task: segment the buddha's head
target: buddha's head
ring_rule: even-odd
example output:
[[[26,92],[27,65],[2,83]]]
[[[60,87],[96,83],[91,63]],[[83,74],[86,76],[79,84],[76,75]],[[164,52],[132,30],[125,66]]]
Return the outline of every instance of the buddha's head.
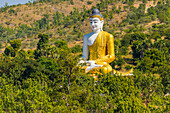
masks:
[[[98,9],[94,9],[92,12],[92,14],[90,16],[90,23],[91,27],[94,32],[97,31],[102,31],[103,30],[103,26],[104,22],[103,17],[100,13]]]

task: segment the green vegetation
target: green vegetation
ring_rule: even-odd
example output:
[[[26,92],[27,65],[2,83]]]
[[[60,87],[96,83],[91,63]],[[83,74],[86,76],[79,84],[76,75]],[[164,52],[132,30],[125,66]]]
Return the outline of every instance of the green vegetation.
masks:
[[[118,113],[123,112],[154,112],[169,112],[169,95],[170,89],[169,85],[170,77],[169,54],[170,40],[169,15],[169,1],[155,1],[154,5],[149,6],[147,3],[152,1],[142,0],[144,1],[126,0],[122,1],[118,0],[101,0],[97,3],[90,1],[85,1],[81,0],[81,3],[92,5],[93,3],[97,6],[93,6],[89,9],[84,6],[81,11],[79,8],[73,8],[73,10],[69,10],[67,15],[61,12],[64,8],[59,9],[54,13],[49,12],[43,13],[46,5],[59,4],[61,3],[66,4],[70,7],[76,5],[76,2],[72,0],[40,0],[33,3],[29,3],[22,9],[27,11],[30,7],[39,8],[35,6],[43,6],[40,10],[36,10],[33,14],[41,16],[38,20],[34,20],[31,13],[26,16],[21,10],[22,5],[6,6],[0,9],[0,14],[4,15],[0,19],[3,22],[0,26],[0,48],[5,50],[0,55],[0,111],[5,112],[90,112],[114,112]],[[84,34],[90,32],[90,26],[88,26],[88,19],[89,15],[94,8],[98,8],[104,16],[105,21],[104,30],[111,33],[115,38],[114,42],[116,59],[110,65],[115,69],[121,71],[127,71],[133,68],[134,70],[133,77],[126,77],[109,74],[105,75],[98,75],[98,80],[96,81],[89,75],[84,73],[77,67],[77,63],[82,54],[82,46],[78,45],[72,46],[68,45],[68,42],[75,45],[75,41],[80,42]],[[12,17],[20,17],[24,21],[18,24],[14,24]],[[6,23],[5,19],[9,17],[11,18]],[[139,7],[135,6],[137,2]]]
[[[37,49],[33,51],[35,52],[21,50],[16,52],[15,56],[11,56],[1,55],[0,66],[0,71],[1,91],[0,89],[1,98],[0,96],[1,102],[0,107],[1,111],[8,112],[76,112],[150,112],[168,112],[169,110],[168,106],[169,102],[168,100],[169,96],[164,96],[169,90],[168,82],[170,78],[167,78],[169,73],[165,70],[163,68],[167,63],[161,64],[160,63],[165,61],[154,62],[156,57],[156,61],[158,61],[156,56],[152,60],[154,65],[159,64],[162,66],[161,74],[160,79],[150,73],[152,70],[148,73],[143,73],[137,69],[135,69],[133,78],[129,77],[125,77],[108,74],[109,75],[98,75],[98,81],[95,81],[94,78],[87,74],[82,73],[80,69],[77,66],[77,61],[79,57],[71,52],[64,41],[57,41],[55,47],[46,49],[45,47],[50,46],[48,43],[49,39],[48,35],[44,34],[39,34],[40,39],[37,45]],[[152,53],[156,54],[160,50],[151,50],[151,53],[142,59],[145,60],[145,58],[152,59]],[[118,59],[120,60],[116,60],[117,65],[121,66],[122,62],[122,58]],[[18,44],[19,40],[11,41],[11,44]],[[15,46],[12,45],[6,48],[10,48],[15,49]],[[146,68],[155,69],[151,65]],[[58,51],[52,52],[50,51],[54,49]],[[158,53],[157,56],[161,56],[163,55]],[[79,48],[79,46],[76,46],[72,48]],[[130,66],[126,66],[126,68],[130,69]],[[37,55],[38,50],[41,54]],[[144,71],[143,65],[141,69]],[[64,46],[60,45],[64,43]],[[54,53],[57,55],[54,57]],[[149,62],[146,64],[150,64]]]
[[[87,1],[88,6],[89,5],[93,3],[93,1]]]
[[[151,6],[146,11],[146,3],[141,3],[138,8],[134,7],[133,5],[135,1],[134,0],[130,1],[124,1],[124,6],[126,10],[127,11],[123,11],[120,4],[118,8],[116,8],[116,6],[112,4],[118,2],[119,1],[107,0],[103,0],[99,3],[96,3],[96,6],[94,6],[90,9],[86,9],[85,5],[82,9],[82,13],[81,11],[80,13],[78,8],[72,8],[74,9],[69,12],[69,15],[65,15],[64,13],[59,13],[59,11],[56,11],[56,13],[48,14],[50,13],[43,13],[42,18],[31,23],[29,23],[30,25],[19,23],[17,27],[16,25],[15,28],[16,29],[6,28],[2,25],[0,27],[0,31],[2,31],[0,34],[0,40],[2,41],[9,40],[17,38],[32,38],[32,37],[36,38],[39,32],[47,33],[48,32],[52,33],[50,29],[57,29],[57,30],[53,36],[56,36],[63,39],[71,42],[74,40],[82,40],[81,36],[85,33],[81,25],[84,22],[86,22],[86,20],[89,16],[89,15],[92,10],[92,9],[97,8],[101,11],[106,21],[105,29],[113,34],[117,31],[121,30],[121,32],[125,31],[131,33],[131,32],[142,31],[142,25],[153,21],[159,19],[160,22],[164,22],[168,23],[169,18],[168,5],[168,1],[165,5],[163,2],[158,2],[158,3],[155,7]],[[19,10],[15,10],[13,9],[17,6],[7,6],[5,7],[0,9],[2,10],[6,8],[10,14],[16,13],[17,14]],[[40,1],[35,1],[34,4],[43,4],[44,2],[53,3],[59,3],[59,1],[57,0],[38,0]],[[121,19],[116,19],[113,17],[118,15],[116,14],[124,14],[122,13],[127,13],[127,15],[120,18],[123,18]],[[5,23],[9,26],[12,24],[11,20],[10,20]],[[130,29],[127,29],[129,25],[134,25],[134,27]],[[110,6],[112,5],[112,9],[107,8],[110,4]],[[118,35],[118,38],[123,37],[120,35]],[[29,20],[24,20],[24,22],[27,21],[29,22]],[[118,23],[119,20],[123,20],[119,22]],[[7,31],[8,32],[3,32],[3,31]],[[72,2],[71,0],[68,2]],[[113,31],[113,27],[115,27],[114,29]],[[66,28],[70,28],[69,30]],[[90,2],[91,4],[91,1],[87,1]]]

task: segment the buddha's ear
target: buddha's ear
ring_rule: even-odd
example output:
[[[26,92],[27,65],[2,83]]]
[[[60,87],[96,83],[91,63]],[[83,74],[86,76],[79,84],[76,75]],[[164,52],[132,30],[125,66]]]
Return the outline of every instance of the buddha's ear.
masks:
[[[101,30],[103,30],[104,20],[102,20],[101,23]]]
[[[104,20],[102,20],[101,23],[104,24]]]

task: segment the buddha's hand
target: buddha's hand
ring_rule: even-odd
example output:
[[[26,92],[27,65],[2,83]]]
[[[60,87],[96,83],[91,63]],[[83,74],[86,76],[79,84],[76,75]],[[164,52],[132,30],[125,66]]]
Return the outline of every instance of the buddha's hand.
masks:
[[[90,60],[85,62],[88,64],[90,64],[90,66],[95,65],[95,61],[94,60]]]
[[[78,64],[82,64],[86,62],[84,60],[80,60]]]
[[[80,60],[77,65],[77,66],[82,67],[86,65],[86,62],[84,60]]]

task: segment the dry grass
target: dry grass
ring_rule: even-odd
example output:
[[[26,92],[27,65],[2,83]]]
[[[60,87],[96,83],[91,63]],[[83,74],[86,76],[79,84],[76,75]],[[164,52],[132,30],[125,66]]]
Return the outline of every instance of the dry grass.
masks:
[[[63,2],[58,4],[48,3],[40,3],[29,5],[22,5],[11,8],[17,11],[17,15],[11,14],[8,13],[9,8],[7,11],[7,12],[0,13],[0,24],[3,24],[3,26],[13,28],[13,29],[18,27],[17,26],[20,24],[28,24],[26,25],[31,26],[30,24],[35,22],[35,21],[39,20],[44,16],[42,15],[47,14],[51,15],[55,13],[57,11],[66,15],[67,15],[76,8],[81,12],[81,10],[82,12],[85,5],[86,9],[90,9],[93,6],[97,6],[95,5],[101,1],[97,0],[93,0],[93,3],[90,5],[86,4],[88,3],[86,2],[90,0],[84,0],[83,2],[79,0],[72,0],[74,1],[74,5],[71,5],[70,2]],[[115,14],[113,15],[113,19],[107,19],[109,20],[104,19],[105,23],[108,21],[109,26],[106,26],[107,30],[108,29],[114,24],[117,26],[127,15],[127,11],[124,11],[124,6],[128,6],[125,4],[123,4],[119,2],[118,2],[114,4],[117,8],[120,6],[121,6],[121,10],[120,14]],[[68,44],[70,48],[76,44],[82,45],[82,43],[83,35],[88,33],[92,31],[90,27],[89,19],[88,18],[81,22],[81,26],[79,28],[83,34],[81,39],[79,40],[81,41],[73,41],[73,42]],[[57,33],[57,28],[57,27],[44,32],[45,33],[52,33],[54,34],[51,40],[60,38],[64,38],[63,39],[67,36],[71,35],[72,30],[72,26],[71,28],[64,28],[64,32],[65,30],[67,33],[65,37],[65,35],[61,36]],[[155,5],[153,1],[148,1],[148,2],[146,5],[147,8],[146,9],[150,7]],[[139,6],[139,4],[143,3],[139,1],[136,1],[134,5],[137,9]],[[159,21],[154,21],[145,26],[146,27],[151,27],[153,23],[159,23]],[[120,38],[123,34],[120,29],[117,29],[116,32],[120,32],[119,36]],[[107,10],[111,10],[113,5],[109,5]],[[10,24],[8,25],[4,23],[9,22]],[[24,43],[27,41],[25,40],[22,42]],[[52,16],[48,17],[51,18],[51,17]],[[32,41],[28,42],[31,43],[31,42]],[[125,29],[127,28],[122,28]],[[37,37],[32,37],[35,38]]]
[[[63,13],[66,15],[68,15],[74,8],[78,8],[80,12],[81,11],[82,11],[84,4],[88,10],[89,9],[92,8],[90,7],[97,5],[95,4],[100,2],[97,0],[93,0],[93,3],[91,5],[87,5],[87,1],[89,0],[84,0],[84,2],[80,1],[74,0],[74,5],[72,5],[68,2],[58,3],[60,4],[44,3],[38,3],[34,5],[25,5],[17,6],[11,9],[17,11],[17,15],[13,14],[9,14],[8,12],[10,9],[7,10],[7,12],[0,13],[0,24],[2,24],[6,27],[11,26],[9,27],[14,28],[18,26],[19,24],[20,23],[29,25],[37,20],[40,20],[43,16],[45,14],[49,14],[49,15],[54,13],[58,11],[58,12]],[[10,25],[5,24],[6,22],[10,22]]]

